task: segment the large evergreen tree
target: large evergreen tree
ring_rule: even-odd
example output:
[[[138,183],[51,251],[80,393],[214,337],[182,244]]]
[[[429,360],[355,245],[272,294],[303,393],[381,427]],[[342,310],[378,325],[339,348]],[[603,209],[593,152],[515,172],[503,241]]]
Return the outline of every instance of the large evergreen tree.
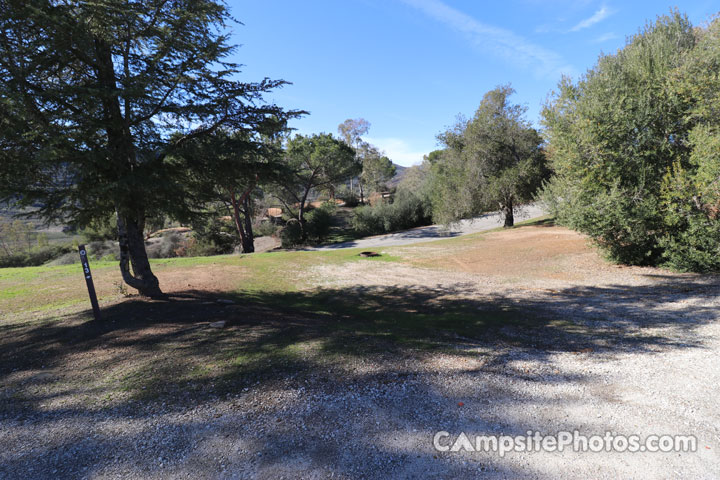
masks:
[[[209,0],[105,0],[101,2],[42,0],[0,0],[0,198],[36,208],[36,215],[82,225],[116,214],[121,255],[120,267],[124,281],[144,295],[155,296],[161,294],[157,278],[151,271],[142,237],[146,216],[163,212],[183,220],[197,207],[196,199],[178,179],[187,174],[171,161],[171,153],[189,140],[208,135],[222,126],[237,131],[252,131],[269,119],[287,116],[280,108],[262,102],[262,93],[284,84],[283,80],[264,80],[258,83],[237,82],[238,66],[225,60],[234,48],[228,45],[226,26],[232,19],[223,3]]]

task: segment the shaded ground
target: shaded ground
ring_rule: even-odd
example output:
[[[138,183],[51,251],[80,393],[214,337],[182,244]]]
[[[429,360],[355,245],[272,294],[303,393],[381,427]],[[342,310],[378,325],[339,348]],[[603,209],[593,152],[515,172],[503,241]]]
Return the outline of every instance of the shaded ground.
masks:
[[[606,265],[573,231],[542,225],[387,250],[379,259],[356,259],[353,252],[301,252],[218,259],[201,265],[168,262],[157,269],[169,297],[165,301],[105,300],[102,324],[90,323],[88,312],[66,309],[53,316],[20,313],[0,323],[0,446],[0,478],[419,478],[562,478],[713,478],[720,464],[720,419],[716,408],[720,371],[716,368],[720,345],[718,278]],[[502,458],[492,453],[438,453],[432,447],[432,434],[441,429],[452,433],[524,435],[528,429],[550,433],[576,429],[583,433],[695,434],[700,449],[693,453],[511,453]],[[225,328],[211,328],[210,323],[225,320]]]

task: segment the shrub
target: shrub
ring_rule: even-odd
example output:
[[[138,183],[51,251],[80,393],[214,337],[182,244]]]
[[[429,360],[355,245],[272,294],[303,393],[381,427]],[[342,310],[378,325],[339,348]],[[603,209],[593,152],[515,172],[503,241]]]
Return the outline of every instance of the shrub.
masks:
[[[116,260],[119,260],[119,247],[117,242],[107,240],[105,241],[94,241],[89,243],[86,247],[90,259],[99,260],[111,257]]]
[[[659,245],[664,248],[662,256],[664,265],[674,270],[703,272],[720,270],[720,222],[714,208],[708,204],[703,205],[698,199],[712,197],[699,194],[698,183],[694,177],[678,163],[675,163],[664,178],[661,190],[661,204],[666,232],[659,240]]]
[[[336,197],[342,199],[347,207],[353,208],[359,206],[359,199],[357,195],[353,192],[352,192],[348,186],[344,184],[339,187],[336,191]]]
[[[277,225],[270,220],[265,219],[258,223],[255,227],[255,232],[257,237],[264,236],[272,236],[276,234],[278,229]]]
[[[353,192],[349,192],[344,196],[342,198],[346,207],[353,208],[357,207],[359,204],[359,200],[358,196],[354,193]]]
[[[281,242],[283,248],[291,248],[301,243],[302,239],[302,233],[300,224],[297,219],[290,219],[279,231],[279,235]]]
[[[333,220],[333,213],[336,207],[332,204],[327,203],[313,210],[306,215],[306,231],[308,238],[314,241],[320,242],[325,239],[328,235],[332,226]]]
[[[675,12],[659,19],[628,40],[624,48],[610,55],[601,55],[597,64],[575,83],[567,79],[561,80],[557,92],[543,110],[544,131],[555,177],[545,186],[543,195],[559,223],[587,234],[615,260],[623,263],[645,265],[662,265],[678,270],[707,271],[720,269],[720,219],[717,214],[720,203],[720,122],[717,113],[720,102],[720,19],[715,19],[706,27],[693,28],[686,16]]]
[[[10,255],[0,256],[0,268],[19,267],[39,266],[44,264],[71,252],[73,246],[69,245],[52,245],[45,247],[36,247],[26,252]]]
[[[233,253],[227,251],[224,246],[217,245],[213,241],[192,236],[192,237],[186,239],[176,251],[177,256],[195,257],[202,256],[208,256],[219,255],[229,253]]]
[[[205,217],[193,223],[192,228],[194,233],[194,237],[198,245],[191,247],[197,252],[213,252],[204,254],[205,255],[229,254],[233,252],[235,247],[240,242],[234,226],[231,222],[225,222],[217,217]]]
[[[170,258],[183,255],[179,255],[180,247],[184,248],[185,238],[181,235],[175,232],[171,232],[161,236],[159,239],[151,243],[147,244],[146,248],[149,258]]]
[[[43,248],[47,247],[49,246],[49,242],[47,233],[43,232],[42,232],[37,235],[37,246]]]
[[[354,230],[361,235],[372,235],[380,233],[383,233],[384,229],[382,220],[380,216],[376,214],[380,206],[373,207],[369,206],[358,207],[353,213],[353,217],[351,219],[351,225]]]
[[[412,193],[401,189],[397,194],[393,203],[382,203],[371,206],[361,207],[355,210],[351,223],[352,227],[360,234],[365,235],[381,234],[430,224],[431,220],[423,205],[422,200]]]

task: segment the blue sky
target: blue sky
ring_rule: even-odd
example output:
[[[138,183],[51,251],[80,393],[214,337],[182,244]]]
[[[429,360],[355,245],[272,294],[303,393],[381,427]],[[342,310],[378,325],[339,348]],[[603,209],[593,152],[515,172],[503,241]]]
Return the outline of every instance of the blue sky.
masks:
[[[372,124],[366,139],[385,151],[394,162],[407,166],[422,160],[422,155],[437,148],[436,135],[453,122],[459,113],[471,117],[485,92],[500,84],[511,83],[517,92],[513,101],[528,106],[528,119],[537,124],[541,107],[563,73],[576,78],[595,63],[600,52],[612,53],[625,44],[625,36],[635,34],[644,24],[676,6],[697,25],[709,20],[720,8],[716,1],[672,3],[663,1],[509,0],[501,2],[452,0],[228,0],[232,13],[243,25],[233,25],[232,43],[241,44],[233,59],[243,65],[242,80],[251,81],[266,77],[283,79],[294,83],[265,97],[284,107],[307,110],[311,114],[292,123],[299,133],[336,132],[337,125],[348,118],[364,118]]]

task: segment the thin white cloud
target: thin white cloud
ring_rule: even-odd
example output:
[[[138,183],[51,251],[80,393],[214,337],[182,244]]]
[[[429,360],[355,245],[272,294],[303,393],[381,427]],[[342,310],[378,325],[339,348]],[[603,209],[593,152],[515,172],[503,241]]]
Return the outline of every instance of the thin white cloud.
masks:
[[[616,12],[610,9],[604,5],[590,17],[581,21],[569,30],[572,32],[575,32],[592,26],[602,21],[611,15]]]
[[[607,41],[617,39],[621,37],[617,34],[613,32],[609,32],[604,34],[603,34],[593,39],[593,43],[602,43]]]
[[[538,77],[555,77],[561,74],[575,74],[575,69],[566,63],[562,57],[557,53],[535,44],[520,36],[508,30],[485,24],[439,0],[400,0],[404,3],[422,12],[432,18],[465,35],[475,48],[489,52],[521,67],[530,67]]]
[[[389,137],[385,138],[363,137],[364,140],[380,149],[389,158],[395,163],[404,166],[411,166],[415,164],[419,164],[428,151],[419,151],[412,147],[409,143],[402,139]]]

